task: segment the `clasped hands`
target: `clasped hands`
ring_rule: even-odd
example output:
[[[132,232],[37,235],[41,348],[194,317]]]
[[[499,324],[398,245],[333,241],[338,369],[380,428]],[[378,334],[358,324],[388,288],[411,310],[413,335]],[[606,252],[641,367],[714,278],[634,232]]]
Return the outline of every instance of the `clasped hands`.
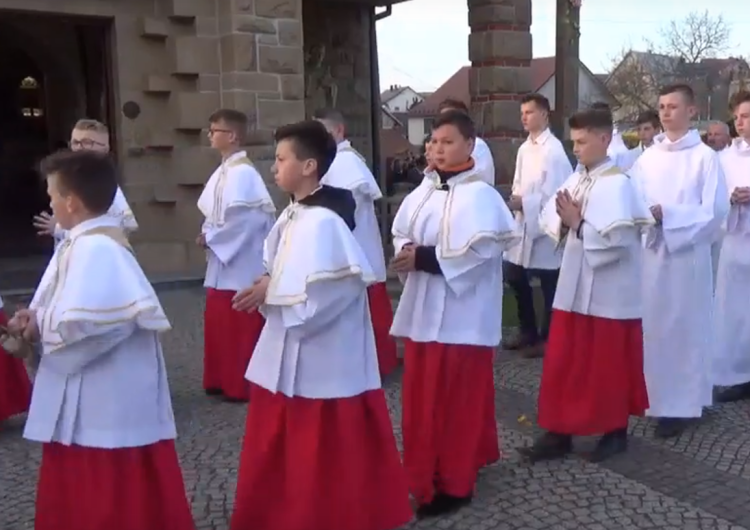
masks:
[[[19,309],[9,321],[6,328],[9,336],[20,338],[29,343],[36,343],[39,339],[39,330],[35,311],[28,309]]]
[[[270,280],[270,275],[263,275],[255,281],[252,286],[236,293],[232,300],[232,306],[234,310],[239,311],[251,312],[257,310],[265,301]]]
[[[416,246],[412,243],[408,243],[402,247],[402,249],[390,260],[390,268],[397,273],[406,273],[415,271]]]
[[[574,231],[578,230],[582,221],[582,208],[580,203],[572,198],[568,190],[562,190],[557,192],[556,199],[556,211],[563,224],[571,230]]]
[[[736,187],[732,193],[730,198],[730,202],[732,205],[739,204],[746,204],[750,203],[750,187]]]

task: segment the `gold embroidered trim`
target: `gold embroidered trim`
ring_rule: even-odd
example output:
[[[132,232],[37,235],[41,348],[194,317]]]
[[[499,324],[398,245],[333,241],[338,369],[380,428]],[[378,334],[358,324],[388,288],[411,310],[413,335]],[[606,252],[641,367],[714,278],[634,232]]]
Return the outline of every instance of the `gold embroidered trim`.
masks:
[[[42,297],[47,308],[38,327],[44,336],[46,329],[48,340],[50,334],[59,334],[58,330],[60,325],[73,321],[63,319],[64,315],[74,312],[104,315],[124,311],[135,308],[142,303],[154,300],[151,296],[140,299],[123,306],[96,310],[85,308],[69,308],[63,312],[57,326],[53,330],[52,317],[62,292],[61,286],[64,286],[68,275],[70,254],[74,245],[80,238],[93,235],[103,235],[111,239],[134,255],[133,249],[121,228],[104,226],[93,228],[63,242],[57,254],[57,269],[54,276]],[[148,312],[155,312],[160,309],[158,304],[153,304],[139,309],[136,314],[130,317],[106,321],[96,320],[95,325],[111,325],[130,321]],[[44,340],[44,344],[50,347],[48,353],[53,353],[66,345],[63,340],[58,341]],[[169,326],[168,319],[164,316],[159,316],[149,319],[157,322],[162,322]],[[51,291],[51,296],[47,304],[46,299]]]
[[[293,240],[294,230],[299,218],[298,209],[288,213],[288,220],[281,235],[279,245],[281,249],[274,257],[270,283],[267,291],[266,304],[289,307],[306,302],[308,297],[305,289],[300,293],[285,295],[273,294],[277,289],[288,259]],[[365,279],[362,268],[358,266],[351,265],[333,270],[316,271],[306,276],[305,286],[321,281],[341,279],[359,275]]]

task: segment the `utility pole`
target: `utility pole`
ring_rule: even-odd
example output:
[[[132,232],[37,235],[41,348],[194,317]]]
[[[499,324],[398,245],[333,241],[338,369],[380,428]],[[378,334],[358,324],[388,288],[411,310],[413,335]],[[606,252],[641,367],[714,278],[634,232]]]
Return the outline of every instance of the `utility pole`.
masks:
[[[555,72],[555,92],[554,111],[551,124],[553,131],[560,140],[568,137],[566,119],[578,110],[579,90],[579,76],[580,66],[579,53],[581,0],[557,0],[556,9],[556,49]]]

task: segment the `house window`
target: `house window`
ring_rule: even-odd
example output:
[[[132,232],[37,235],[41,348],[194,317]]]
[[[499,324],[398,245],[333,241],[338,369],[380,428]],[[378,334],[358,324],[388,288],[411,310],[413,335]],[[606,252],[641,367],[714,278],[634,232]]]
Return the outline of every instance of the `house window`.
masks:
[[[424,121],[424,131],[427,132],[431,132],[432,129],[434,124],[435,120],[434,118],[425,118]]]

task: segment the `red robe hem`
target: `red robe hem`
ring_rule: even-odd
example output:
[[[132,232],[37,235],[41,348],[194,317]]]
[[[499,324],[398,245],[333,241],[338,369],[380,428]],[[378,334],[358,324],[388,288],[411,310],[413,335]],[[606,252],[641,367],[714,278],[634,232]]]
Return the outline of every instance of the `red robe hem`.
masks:
[[[412,518],[406,477],[402,467],[383,391],[374,390],[349,398],[325,399],[292,398],[251,384],[251,404],[248,409],[245,436],[240,461],[236,497],[230,530],[392,530],[407,524]]]
[[[649,406],[647,390],[643,370],[643,337],[641,320],[615,320],[570,312],[554,310],[544,359],[538,405],[538,421],[540,426],[550,432],[580,436],[598,435],[627,427],[629,416],[642,416]]]
[[[35,530],[194,530],[194,525],[173,440],[164,440],[148,446],[130,448],[104,449],[48,443],[43,446],[36,501]]]
[[[401,364],[398,358],[396,340],[389,334],[393,321],[393,308],[385,281],[368,287],[368,299],[376,345],[380,373],[381,377],[389,375]]]
[[[206,301],[204,317],[204,362],[203,389],[218,392],[231,399],[246,401],[249,395],[249,385],[245,377],[246,370],[265,322],[261,314],[256,311],[250,313],[237,311],[232,308],[232,300],[236,293],[235,291],[209,289],[206,294]]]
[[[30,379],[23,361],[12,356],[0,348],[0,423],[11,417],[28,411],[30,404],[32,388]],[[7,318],[4,311],[0,308],[0,325],[7,325]]]
[[[402,391],[404,464],[409,478],[411,492],[419,504],[427,504],[438,492],[463,498],[473,493],[479,469],[500,460],[500,453],[495,415],[495,395],[493,366],[494,348],[486,347],[432,343],[420,343],[405,340],[404,373]]]

